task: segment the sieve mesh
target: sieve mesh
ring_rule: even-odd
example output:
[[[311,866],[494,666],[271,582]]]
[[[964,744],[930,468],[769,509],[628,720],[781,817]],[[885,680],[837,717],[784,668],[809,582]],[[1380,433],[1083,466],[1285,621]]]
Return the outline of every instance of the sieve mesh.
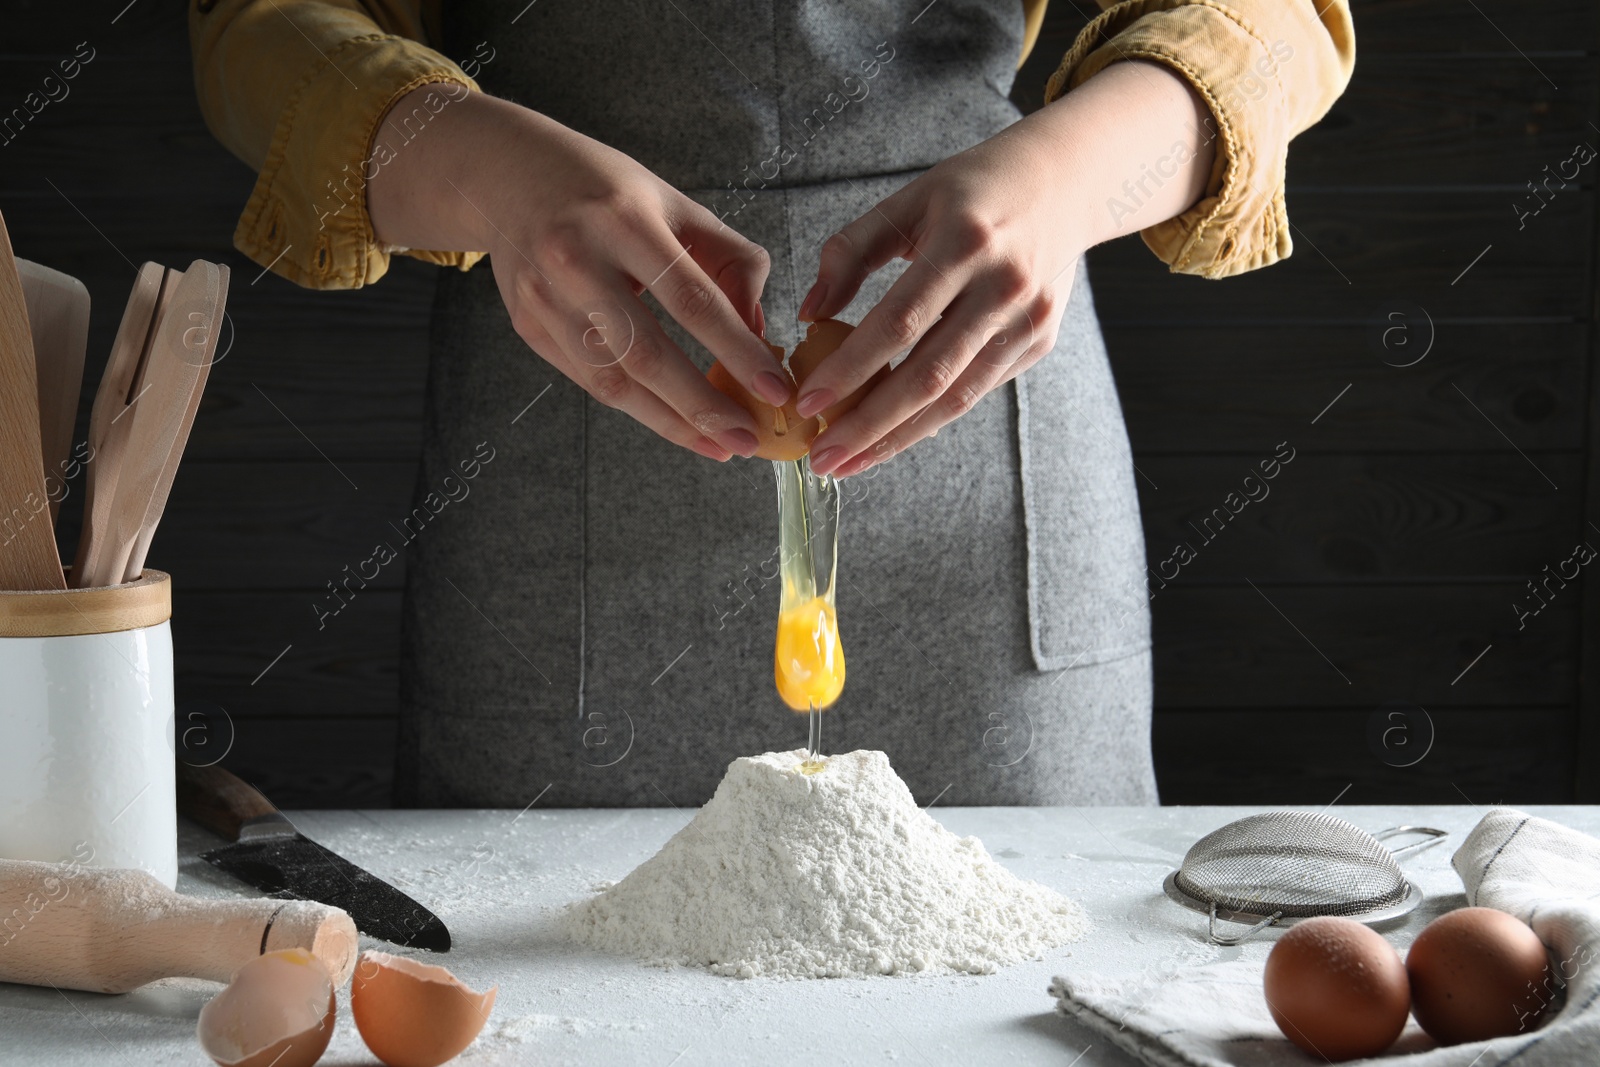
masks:
[[[1292,919],[1323,915],[1353,917],[1398,905],[1411,889],[1392,853],[1375,836],[1344,820],[1321,813],[1279,811],[1250,816],[1229,824],[1201,838],[1189,849],[1173,879],[1179,889],[1203,904],[1238,913],[1261,916],[1277,913]]]

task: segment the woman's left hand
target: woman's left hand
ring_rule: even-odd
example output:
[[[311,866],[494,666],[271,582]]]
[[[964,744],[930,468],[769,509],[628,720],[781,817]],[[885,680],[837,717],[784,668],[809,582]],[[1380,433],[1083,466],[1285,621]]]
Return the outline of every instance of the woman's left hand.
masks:
[[[911,263],[838,350],[809,375],[798,403],[801,416],[810,415],[853,392],[902,351],[910,353],[856,408],[826,428],[811,446],[811,467],[819,474],[853,475],[932,435],[1051,351],[1082,252],[1102,240],[1173,217],[1195,202],[1210,171],[1210,145],[1204,134],[1205,105],[1166,67],[1144,62],[1119,62],[1035,114],[929,170],[830,237],[822,246],[818,281],[799,308],[802,321],[831,317],[851,302],[866,277],[898,257]],[[1176,148],[1175,139],[1189,146],[1176,173],[1142,199],[1132,218],[1114,217],[1102,204],[1145,164]]]

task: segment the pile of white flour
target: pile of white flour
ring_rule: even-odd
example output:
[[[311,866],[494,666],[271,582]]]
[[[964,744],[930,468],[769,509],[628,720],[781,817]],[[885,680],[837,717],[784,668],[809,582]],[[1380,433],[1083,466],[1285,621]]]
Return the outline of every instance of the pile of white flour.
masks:
[[[917,972],[989,973],[1080,937],[1088,924],[1079,906],[1042,885],[1019,879],[993,860],[977,837],[958,838],[920,809],[881,751],[860,751],[829,757],[823,771],[808,777],[797,769],[804,752],[794,751],[735,760],[709,803],[655,855],[621,881],[570,908],[563,918],[569,935],[581,943],[655,963],[708,965],[714,973],[740,977],[829,977]]]

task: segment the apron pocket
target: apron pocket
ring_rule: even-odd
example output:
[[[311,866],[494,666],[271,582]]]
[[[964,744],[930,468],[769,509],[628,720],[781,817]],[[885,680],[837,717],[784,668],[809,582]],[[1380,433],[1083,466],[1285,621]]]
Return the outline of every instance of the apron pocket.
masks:
[[[1095,314],[1085,266],[1081,262],[1054,351],[1016,379],[1019,460],[1026,528],[1030,642],[1037,670],[1050,671],[1102,663],[1151,647],[1144,549],[1132,456],[1117,392]]]

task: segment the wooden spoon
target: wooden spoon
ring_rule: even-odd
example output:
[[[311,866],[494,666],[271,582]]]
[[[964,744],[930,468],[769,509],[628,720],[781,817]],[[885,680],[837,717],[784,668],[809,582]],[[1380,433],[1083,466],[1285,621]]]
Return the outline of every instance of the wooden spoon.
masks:
[[[168,269],[156,263],[145,263],[139,271],[92,406],[88,439],[90,455],[86,477],[84,519],[73,570],[73,587],[83,588],[120,582],[122,572],[108,574],[106,558],[111,552],[110,542],[112,514],[119,471],[133,417],[128,406],[133,384],[153,340],[159,310],[165,297],[169,299],[175,285],[167,281]]]
[[[121,581],[132,582],[140,576],[152,537],[166,506],[170,492],[208,377],[221,327],[230,273],[228,267],[197,261],[190,269],[191,273],[201,265],[216,270],[218,278],[215,294],[199,304],[174,303],[173,312],[184,316],[186,322],[180,359],[199,364],[180,422],[173,436],[171,448],[162,467]]]
[[[72,445],[82,379],[90,312],[90,295],[82,283],[74,277],[23,259],[16,260],[26,303],[33,344],[39,392],[41,449],[47,489],[64,483]],[[53,491],[49,497],[52,523],[58,512],[63,493]]]
[[[11,590],[65,589],[65,582],[51,524],[40,441],[38,383],[26,303],[4,222],[0,217],[0,588]]]
[[[210,324],[219,316],[222,272],[216,264],[196,260],[178,281],[168,304],[159,310],[154,340],[132,385],[133,395],[126,417],[133,419],[119,463],[104,570],[95,572],[108,584],[121,583],[128,571],[134,552],[141,539],[148,543],[147,525],[153,530],[166,499],[157,500],[169,462],[182,452],[192,420],[191,401],[210,364],[203,336],[215,336]]]

